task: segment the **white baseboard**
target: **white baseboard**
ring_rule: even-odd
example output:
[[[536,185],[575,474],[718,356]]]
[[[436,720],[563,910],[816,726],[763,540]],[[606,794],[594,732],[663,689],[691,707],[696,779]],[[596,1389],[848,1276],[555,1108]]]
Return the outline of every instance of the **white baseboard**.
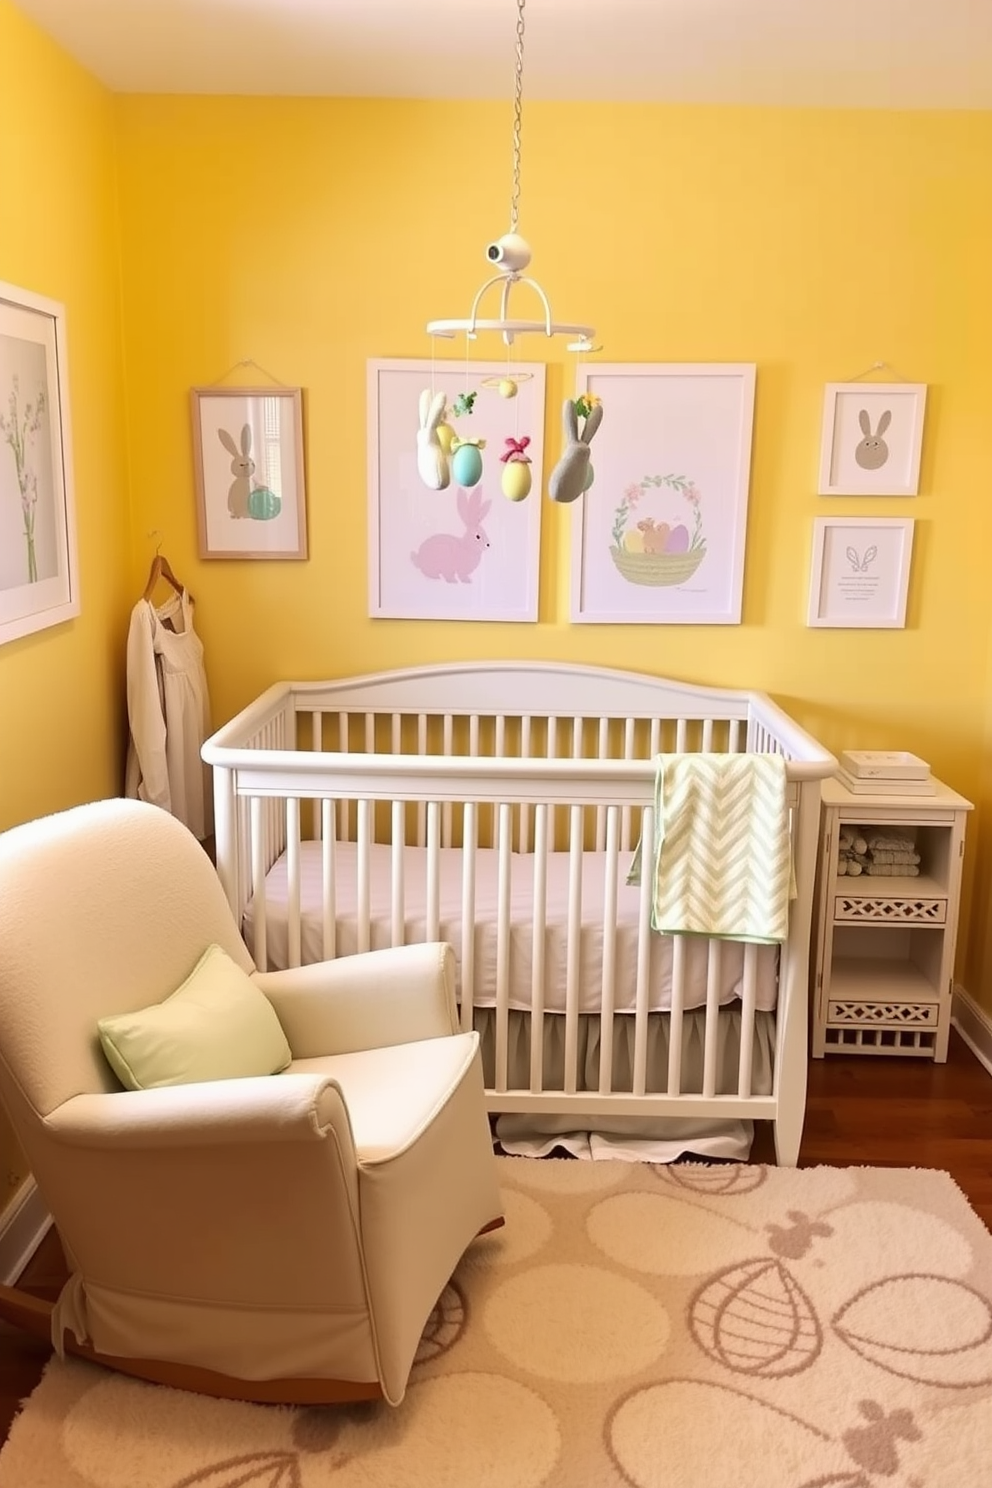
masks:
[[[954,990],[952,1006],[952,1024],[985,1069],[992,1075],[992,1015],[982,1008],[964,988],[957,984]]]
[[[28,1176],[0,1217],[0,1282],[9,1286],[15,1284],[52,1223],[52,1219],[45,1206],[33,1178]]]

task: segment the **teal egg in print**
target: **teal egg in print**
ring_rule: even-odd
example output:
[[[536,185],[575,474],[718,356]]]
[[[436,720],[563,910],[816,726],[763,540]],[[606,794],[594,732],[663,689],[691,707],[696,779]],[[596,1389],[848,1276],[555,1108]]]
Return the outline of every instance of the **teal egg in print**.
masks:
[[[451,471],[454,482],[464,487],[471,487],[477,484],[482,477],[483,463],[479,447],[473,443],[460,443],[454,451],[452,458]]]
[[[269,488],[264,486],[256,486],[248,495],[248,516],[253,519],[264,521],[274,519],[279,513],[281,509],[281,498]]]

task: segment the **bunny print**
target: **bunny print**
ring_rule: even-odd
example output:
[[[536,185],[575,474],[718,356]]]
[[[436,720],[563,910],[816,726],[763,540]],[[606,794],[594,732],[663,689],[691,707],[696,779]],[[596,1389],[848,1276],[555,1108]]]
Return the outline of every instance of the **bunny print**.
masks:
[[[249,514],[248,504],[252,488],[252,477],[256,467],[251,455],[252,436],[250,427],[246,422],[241,431],[240,448],[236,443],[230,432],[222,428],[217,431],[220,442],[231,456],[231,471],[233,476],[228,495],[228,509],[231,516],[237,519],[247,518]]]
[[[417,433],[417,457],[418,473],[423,484],[433,490],[443,490],[450,484],[450,464],[438,434],[438,427],[445,411],[446,395],[440,392],[432,398],[429,389],[421,392],[419,405],[420,427]]]
[[[891,422],[891,410],[884,410],[880,415],[876,431],[872,435],[870,417],[865,409],[859,411],[859,424],[864,436],[855,449],[854,456],[857,463],[866,470],[877,470],[885,464],[889,455],[889,449],[883,437]]]
[[[428,579],[442,578],[448,583],[470,583],[472,574],[481,561],[484,550],[491,546],[482,524],[491,507],[491,501],[484,501],[479,487],[469,491],[459,490],[457,494],[457,509],[464,525],[464,532],[459,536],[447,533],[436,533],[426,538],[417,550],[410,554],[412,563]]]
[[[575,501],[592,483],[589,445],[602,420],[603,412],[601,403],[593,406],[584,421],[581,437],[578,430],[578,415],[575,403],[570,399],[566,399],[563,408],[563,421],[567,445],[549,479],[549,496],[554,501],[568,503]]]

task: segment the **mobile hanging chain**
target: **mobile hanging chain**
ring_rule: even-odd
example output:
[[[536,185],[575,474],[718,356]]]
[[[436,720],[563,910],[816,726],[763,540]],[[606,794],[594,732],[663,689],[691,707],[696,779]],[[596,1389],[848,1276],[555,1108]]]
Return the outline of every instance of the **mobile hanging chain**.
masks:
[[[510,220],[510,233],[516,232],[519,212],[521,162],[522,104],[522,87],[524,48],[524,14],[525,0],[517,0],[515,87],[514,95],[513,140],[513,163]]]

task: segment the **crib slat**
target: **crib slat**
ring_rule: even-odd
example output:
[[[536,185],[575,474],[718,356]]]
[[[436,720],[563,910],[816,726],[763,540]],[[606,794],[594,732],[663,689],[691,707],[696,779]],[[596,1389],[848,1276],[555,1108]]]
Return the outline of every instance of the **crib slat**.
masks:
[[[531,977],[530,1052],[530,1089],[534,1093],[543,1089],[543,1070],[545,1019],[545,957],[546,937],[549,809],[544,803],[535,807],[534,836],[532,921],[533,925]]]
[[[300,800],[296,797],[288,797],[285,802],[286,848],[286,860],[288,883],[287,924],[287,954],[289,967],[298,967],[301,963],[300,810]]]
[[[605,882],[604,887],[601,1007],[600,1012],[600,1044],[599,1093],[605,1095],[611,1093],[613,1082],[613,1044],[616,979],[617,899],[619,861],[619,823],[620,807],[610,806],[606,810]]]
[[[372,803],[367,799],[359,799],[357,803],[356,910],[357,951],[362,952],[371,949],[371,919],[370,910],[371,888],[371,825]]]
[[[497,905],[496,970],[496,1090],[503,1092],[507,1091],[508,1071],[509,950],[510,946],[510,901],[512,845],[509,803],[500,803],[498,810],[498,882]]]
[[[651,908],[653,899],[652,867],[654,854],[644,850],[640,881],[634,1029],[633,1094],[644,1095],[646,1087],[649,997],[649,975],[651,951]],[[655,814],[652,806],[643,810],[641,818],[641,844],[654,844]]]
[[[251,797],[250,802],[253,905],[253,958],[258,969],[264,971],[268,970],[266,899],[266,872],[264,830],[263,826],[265,801],[258,797]]]
[[[626,806],[623,810],[623,817],[621,837],[621,843],[624,851],[633,851],[635,814],[634,809]],[[635,719],[628,717],[624,720],[623,743],[623,760],[631,760],[635,758]]]
[[[391,807],[391,946],[399,946],[405,943],[405,888],[404,879],[405,847],[404,802],[394,801]]]
[[[610,720],[606,715],[599,718],[597,745],[597,759],[603,761],[609,757],[609,732]],[[597,806],[596,811],[595,840],[595,851],[604,851],[606,825],[606,809],[602,806]]]
[[[722,961],[722,942],[716,938],[708,941],[708,952],[704,1049],[703,1095],[709,1099],[716,1094],[718,1052],[720,976]]]
[[[391,752],[399,755],[402,751],[402,714],[394,711],[391,716],[390,731],[390,744]]]
[[[321,803],[321,819],[322,913],[323,957],[332,960],[336,955],[336,864],[334,820],[334,802],[325,798]]]
[[[752,1092],[753,1064],[758,950],[757,944],[749,943],[744,945],[744,962],[742,983],[741,1020],[738,1077],[738,1094],[742,1097],[749,1097]]]
[[[422,713],[417,715],[417,752],[422,758],[428,754],[428,742],[427,715]],[[424,847],[426,839],[426,803],[422,801],[417,804],[417,847]]]
[[[684,718],[678,718],[676,725],[676,745],[675,752],[679,753],[683,753],[687,751],[688,736],[688,721]]]
[[[427,941],[437,941],[440,937],[440,847],[441,815],[438,802],[430,801],[427,808],[426,905],[426,917],[425,937]]]
[[[443,753],[446,758],[451,757],[454,752],[453,727],[454,723],[453,715],[449,713],[444,715],[443,722]],[[442,809],[442,832],[441,845],[450,846],[452,842],[452,814],[453,810],[451,802],[444,802]]]
[[[707,718],[703,721],[702,734],[702,752],[713,752],[713,719]]]
[[[678,935],[672,938],[672,978],[667,1089],[669,1095],[681,1095],[682,1039],[686,967],[686,948],[685,937]]]
[[[519,818],[519,851],[523,853],[529,850],[530,807],[527,803],[520,807]],[[520,720],[520,758],[531,758],[531,733],[532,721],[530,715],[523,715]]]
[[[463,836],[461,922],[460,1023],[463,1031],[471,1031],[475,997],[475,926],[476,872],[478,837],[478,808],[475,802],[467,802],[464,809]]]
[[[566,957],[565,1018],[565,1093],[573,1094],[578,1088],[578,1023],[580,990],[582,907],[582,807],[574,804],[569,811],[569,868]]]
[[[730,721],[729,728],[729,741],[728,746],[729,752],[735,753],[742,752],[742,744],[741,740],[742,732],[742,720],[734,718]]]

